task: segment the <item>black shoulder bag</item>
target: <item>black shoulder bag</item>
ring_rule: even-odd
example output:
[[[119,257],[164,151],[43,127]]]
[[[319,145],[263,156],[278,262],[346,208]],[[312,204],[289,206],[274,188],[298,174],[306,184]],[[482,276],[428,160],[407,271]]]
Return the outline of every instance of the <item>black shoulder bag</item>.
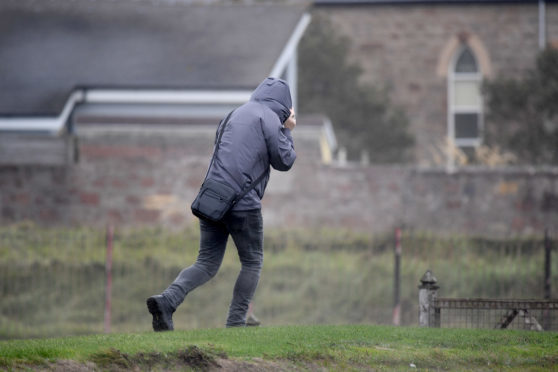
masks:
[[[192,213],[199,218],[216,222],[220,221],[231,208],[258,184],[260,183],[266,173],[265,171],[253,182],[246,188],[242,189],[239,194],[228,184],[214,180],[208,177],[209,172],[217,154],[221,139],[232,113],[231,111],[226,118],[217,139],[211,161],[203,183],[197,196],[191,206]]]

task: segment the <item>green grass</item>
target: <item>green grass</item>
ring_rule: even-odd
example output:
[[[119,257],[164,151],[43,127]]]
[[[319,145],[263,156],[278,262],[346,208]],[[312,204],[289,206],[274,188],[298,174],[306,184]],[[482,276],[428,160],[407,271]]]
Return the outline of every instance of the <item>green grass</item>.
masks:
[[[152,333],[96,335],[63,338],[0,341],[0,366],[7,369],[25,366],[42,365],[48,362],[70,359],[81,363],[93,361],[109,369],[111,363],[137,363],[140,369],[152,369],[153,365],[145,366],[146,355],[159,355],[159,362],[176,357],[178,352],[194,345],[210,356],[219,355],[238,360],[248,360],[255,358],[278,361],[303,369],[319,366],[331,370],[359,370],[366,368],[393,370],[409,370],[411,363],[420,369],[443,370],[493,370],[526,371],[558,370],[558,334],[512,331],[437,329],[361,325],[357,326],[289,326],[234,329],[213,329]]]

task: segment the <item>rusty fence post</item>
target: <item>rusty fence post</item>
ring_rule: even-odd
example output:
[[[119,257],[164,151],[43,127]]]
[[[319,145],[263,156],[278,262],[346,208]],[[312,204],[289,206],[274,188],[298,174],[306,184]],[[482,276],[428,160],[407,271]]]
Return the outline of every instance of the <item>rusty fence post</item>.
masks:
[[[434,302],[437,298],[437,292],[439,288],[437,281],[431,270],[427,270],[420,280],[421,284],[419,286],[419,327],[440,327],[440,313],[439,309],[434,308]]]
[[[105,290],[105,300],[104,323],[104,329],[105,333],[111,333],[111,312],[112,282],[112,264],[113,242],[114,229],[112,225],[108,225],[106,233],[106,252],[105,273],[106,277]]]
[[[551,300],[551,279],[552,275],[551,268],[551,264],[552,244],[548,228],[546,228],[544,234],[544,286],[543,284],[544,298],[546,300]],[[548,309],[543,312],[543,326],[544,330],[549,330],[551,327],[551,320],[549,311]]]
[[[544,262],[544,299],[550,299],[551,297],[551,254],[552,248],[550,236],[548,229],[545,229],[544,240],[545,257]]]
[[[400,324],[401,303],[400,298],[401,278],[401,269],[400,271],[401,263],[402,248],[401,245],[401,229],[396,227],[395,232],[395,245],[394,254],[395,258],[394,267],[394,304],[392,317],[392,321],[393,325],[399,326]]]

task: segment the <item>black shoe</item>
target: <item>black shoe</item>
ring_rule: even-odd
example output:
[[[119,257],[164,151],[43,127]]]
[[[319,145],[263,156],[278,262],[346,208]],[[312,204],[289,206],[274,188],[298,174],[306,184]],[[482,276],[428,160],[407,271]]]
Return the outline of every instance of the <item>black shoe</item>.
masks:
[[[149,311],[153,317],[152,324],[154,331],[171,331],[175,328],[173,326],[172,315],[174,311],[168,303],[166,299],[161,295],[156,295],[148,298],[146,302]]]

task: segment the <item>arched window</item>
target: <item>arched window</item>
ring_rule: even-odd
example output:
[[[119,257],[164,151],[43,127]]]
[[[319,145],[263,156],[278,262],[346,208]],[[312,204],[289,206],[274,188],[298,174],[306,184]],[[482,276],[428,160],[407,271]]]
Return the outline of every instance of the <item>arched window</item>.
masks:
[[[454,56],[453,63],[450,64],[450,70],[448,76],[448,136],[454,143],[458,147],[468,152],[481,144],[483,116],[482,111],[482,98],[480,89],[482,81],[482,75],[476,58],[470,47],[464,44],[457,51]]]

